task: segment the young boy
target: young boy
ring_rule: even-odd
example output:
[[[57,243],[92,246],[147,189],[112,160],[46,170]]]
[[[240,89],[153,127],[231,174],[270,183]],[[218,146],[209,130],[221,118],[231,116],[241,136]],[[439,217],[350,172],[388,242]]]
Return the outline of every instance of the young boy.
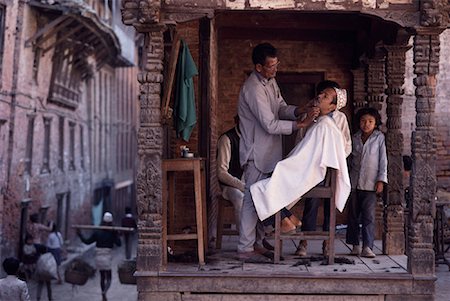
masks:
[[[18,259],[12,257],[8,257],[3,262],[3,270],[7,273],[7,277],[0,280],[0,300],[9,300],[30,301],[30,298],[27,285],[24,281],[17,279],[16,275],[19,269],[20,263]]]
[[[350,174],[352,190],[348,208],[348,225],[346,237],[346,243],[354,245],[350,255],[360,255],[364,257],[373,258],[376,256],[373,250],[375,223],[376,196],[382,193],[384,184],[387,183],[387,158],[384,134],[377,129],[381,124],[381,117],[377,110],[373,108],[364,108],[358,111],[357,117],[360,129],[357,133],[353,135],[353,149],[350,158]],[[359,217],[361,218],[362,228],[362,239],[363,245],[362,252],[359,244]]]

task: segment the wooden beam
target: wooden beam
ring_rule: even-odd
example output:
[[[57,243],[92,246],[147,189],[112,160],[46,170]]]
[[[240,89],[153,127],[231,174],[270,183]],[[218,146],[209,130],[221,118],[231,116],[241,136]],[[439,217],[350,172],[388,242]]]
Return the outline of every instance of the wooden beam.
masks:
[[[168,77],[164,81],[165,83],[164,88],[164,92],[162,100],[162,119],[166,120],[170,119],[169,112],[169,107],[172,91],[178,57],[180,48],[180,44],[181,42],[178,34],[176,32],[173,40],[168,69],[166,76]]]
[[[132,232],[136,229],[130,227],[126,227],[110,226],[104,226],[86,225],[80,225],[76,224],[78,225],[72,225],[72,228],[81,229],[101,230],[117,231],[121,231]]]
[[[56,32],[61,28],[71,23],[73,20],[68,17],[70,16],[63,15],[54,20],[47,24],[41,29],[39,30],[31,37],[25,42],[25,46],[28,47],[36,45],[37,40],[47,34],[47,36],[46,37],[39,41],[39,46],[40,45],[44,42],[55,32]]]
[[[77,32],[83,28],[83,25],[79,24],[76,26],[68,32],[57,38],[54,42],[43,50],[43,53],[45,53],[51,49],[51,48],[55,47],[61,43],[66,41],[68,38],[69,37]]]

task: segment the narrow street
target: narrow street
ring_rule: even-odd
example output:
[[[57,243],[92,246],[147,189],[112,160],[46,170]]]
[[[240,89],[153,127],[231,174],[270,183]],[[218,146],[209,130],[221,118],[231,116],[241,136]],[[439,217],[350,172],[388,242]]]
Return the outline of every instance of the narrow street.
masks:
[[[67,283],[57,284],[55,280],[52,283],[53,301],[98,301],[102,300],[100,285],[100,276],[97,270],[95,277],[89,278],[86,284],[82,286],[74,285]],[[126,301],[137,300],[137,294],[136,285],[125,285],[120,283],[117,268],[118,266],[125,257],[124,244],[121,247],[113,249],[113,254],[112,283],[107,295],[107,301]],[[89,250],[83,258],[87,262],[94,267],[93,245],[91,245],[85,249]],[[36,300],[37,288],[37,281],[30,281],[28,285],[32,301]],[[44,301],[48,300],[45,285],[42,291],[41,300]],[[60,272],[63,278],[65,265],[63,264]],[[133,246],[133,250],[132,254],[136,254],[136,246]],[[71,257],[80,255],[71,254]]]

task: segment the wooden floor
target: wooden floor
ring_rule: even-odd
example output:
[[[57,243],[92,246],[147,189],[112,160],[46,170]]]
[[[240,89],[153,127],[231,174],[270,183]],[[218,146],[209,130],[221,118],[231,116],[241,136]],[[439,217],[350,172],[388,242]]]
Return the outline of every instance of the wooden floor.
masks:
[[[294,255],[298,241],[285,240],[283,244],[283,253],[284,260],[279,264],[260,264],[244,263],[237,260],[236,256],[237,236],[224,236],[222,250],[209,250],[207,257],[205,267],[200,267],[194,262],[189,263],[175,262],[169,262],[167,270],[167,273],[207,273],[238,274],[249,273],[260,271],[274,275],[279,274],[308,273],[333,273],[337,274],[342,273],[350,274],[355,273],[360,274],[377,273],[381,274],[406,273],[407,259],[406,255],[382,255],[381,246],[381,241],[375,241],[374,253],[378,254],[376,258],[366,258],[349,255],[351,247],[345,243],[345,239],[341,238],[337,238],[335,242],[336,252],[336,261],[334,265],[327,265],[325,258],[321,255],[322,249],[322,241],[308,241],[308,257],[301,257]],[[173,252],[177,253],[176,248]],[[269,242],[274,243],[272,242],[269,237]]]
[[[285,240],[283,244],[283,261],[279,264],[256,264],[239,262],[236,257],[237,236],[224,236],[222,251],[212,250],[206,255],[206,265],[200,267],[195,259],[195,251],[188,254],[179,254],[182,250],[175,245],[174,249],[176,262],[169,262],[166,270],[154,271],[136,271],[140,301],[154,300],[219,301],[294,300],[298,301],[313,300],[368,300],[372,301],[423,300],[433,300],[435,277],[415,277],[407,272],[407,257],[403,255],[389,256],[381,254],[381,241],[376,241],[375,248],[376,258],[364,258],[350,255],[350,246],[346,245],[341,233],[336,240],[336,263],[329,266],[321,254],[322,241],[309,241],[307,257],[302,258],[293,254],[296,248],[297,241]]]

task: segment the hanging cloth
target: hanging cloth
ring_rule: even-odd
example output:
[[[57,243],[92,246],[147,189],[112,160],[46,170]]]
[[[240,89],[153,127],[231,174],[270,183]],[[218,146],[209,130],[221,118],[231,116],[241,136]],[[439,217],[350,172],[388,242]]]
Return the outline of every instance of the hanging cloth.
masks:
[[[176,73],[176,84],[174,104],[174,120],[177,136],[182,138],[183,140],[188,141],[196,122],[195,94],[193,77],[199,73],[187,45],[184,40],[181,40],[181,50],[178,59]]]

